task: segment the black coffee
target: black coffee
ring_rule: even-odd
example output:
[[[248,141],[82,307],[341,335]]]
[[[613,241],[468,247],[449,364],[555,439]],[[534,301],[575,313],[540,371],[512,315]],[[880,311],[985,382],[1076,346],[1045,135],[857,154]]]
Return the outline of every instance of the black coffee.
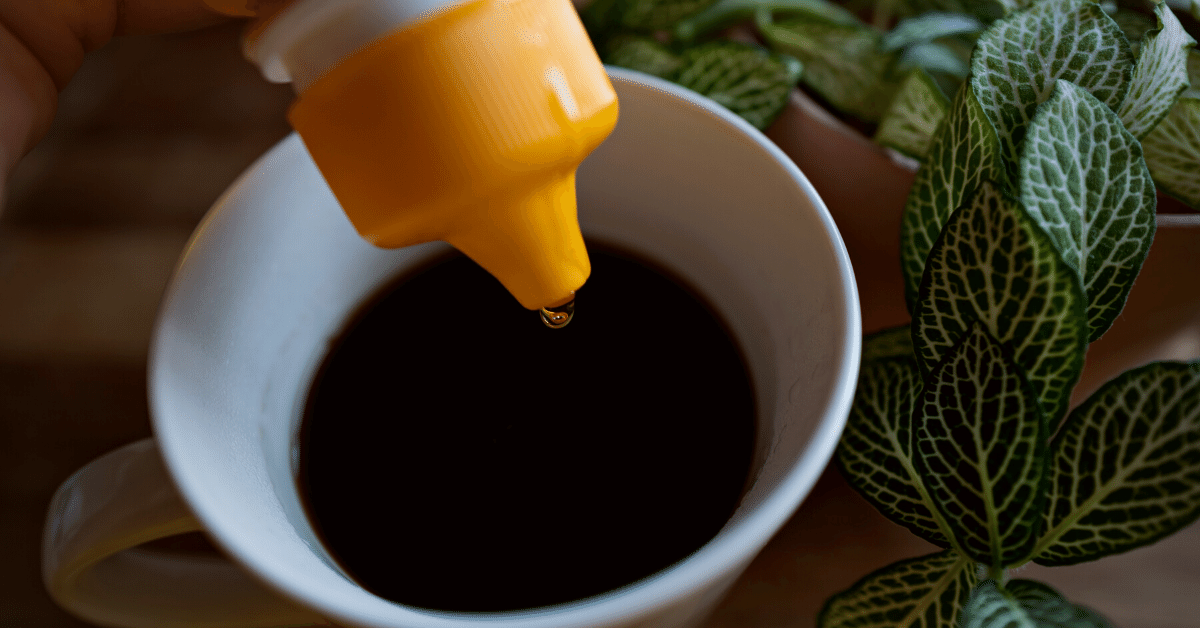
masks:
[[[465,257],[446,259],[393,284],[363,310],[334,344],[312,386],[301,432],[300,487],[315,526],[330,552],[361,585],[384,598],[419,607],[460,611],[516,610],[570,601],[611,590],[650,575],[688,556],[717,534],[736,506],[748,475],[755,430],[754,400],[743,360],[723,326],[692,293],[642,263],[592,245],[592,275],[578,296],[576,319],[562,330],[547,329],[535,313],[522,309],[496,280]],[[448,308],[459,308],[461,317],[447,319]]]

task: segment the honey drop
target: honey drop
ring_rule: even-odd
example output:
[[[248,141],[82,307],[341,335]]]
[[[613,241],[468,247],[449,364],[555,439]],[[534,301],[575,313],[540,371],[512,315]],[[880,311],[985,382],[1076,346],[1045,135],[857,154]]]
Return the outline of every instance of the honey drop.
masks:
[[[539,314],[542,321],[545,325],[553,329],[559,329],[564,327],[573,319],[575,301],[572,299],[566,303],[558,306],[548,307],[544,307],[539,310]]]

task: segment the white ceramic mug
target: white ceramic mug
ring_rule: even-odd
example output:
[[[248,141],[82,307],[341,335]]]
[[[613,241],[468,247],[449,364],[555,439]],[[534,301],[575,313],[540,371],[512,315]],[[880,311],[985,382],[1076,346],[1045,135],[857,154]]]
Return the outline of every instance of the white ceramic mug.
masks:
[[[797,508],[831,457],[849,410],[858,369],[860,345],[859,306],[849,259],[829,214],[803,174],[778,148],[744,121],[703,97],[646,75],[610,67],[622,110],[616,131],[578,170],[579,218],[585,234],[616,243],[688,279],[730,325],[748,363],[756,397],[759,427],[750,486],[730,520],[710,542],[668,569],[600,596],[528,611],[476,614],[437,612],[406,607],[375,596],[346,577],[322,546],[302,508],[294,479],[298,424],[309,384],[328,344],[362,300],[395,275],[445,250],[440,242],[393,251],[374,248],[357,237],[295,135],[285,139],[248,170],[218,202],[191,238],[165,296],[153,340],[149,376],[154,438],[132,444],[95,460],[65,482],[52,501],[44,536],[43,577],[52,597],[67,610],[93,623],[131,628],[338,625],[379,628],[577,628],[693,626],[702,621],[742,571]],[[164,554],[135,547],[149,540],[191,530],[204,530],[229,559]]]

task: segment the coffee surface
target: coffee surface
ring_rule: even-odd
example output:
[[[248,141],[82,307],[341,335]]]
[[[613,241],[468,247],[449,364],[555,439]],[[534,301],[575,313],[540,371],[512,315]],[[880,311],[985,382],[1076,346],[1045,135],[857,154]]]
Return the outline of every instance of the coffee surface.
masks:
[[[531,608],[584,598],[626,585],[668,567],[698,549],[718,532],[736,507],[748,475],[755,434],[755,407],[750,383],[739,349],[704,303],[670,279],[627,256],[591,245],[592,275],[578,296],[576,317],[565,329],[546,329],[535,313],[521,308],[496,280],[464,256],[444,260],[395,282],[362,310],[333,345],[313,384],[301,430],[300,489],[311,519],[330,553],[366,589],[399,603],[438,610],[495,611]],[[446,318],[447,308],[461,310],[461,316]]]

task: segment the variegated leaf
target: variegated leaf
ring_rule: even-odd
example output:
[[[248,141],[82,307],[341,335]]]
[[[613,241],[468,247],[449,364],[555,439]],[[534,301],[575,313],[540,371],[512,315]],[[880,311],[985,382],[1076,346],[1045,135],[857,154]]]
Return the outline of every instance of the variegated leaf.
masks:
[[[901,20],[891,31],[884,35],[881,43],[884,50],[897,50],[918,43],[931,41],[944,37],[977,33],[983,29],[983,24],[975,17],[961,13],[931,12]]]
[[[1195,98],[1200,99],[1200,52],[1194,48],[1187,54],[1187,66],[1190,86],[1181,94],[1182,97]],[[1196,1],[1200,4],[1200,0]]]
[[[908,324],[879,331],[863,338],[861,364],[880,359],[899,357],[914,357],[913,347],[911,337],[911,328]]]
[[[895,72],[904,73],[916,68],[920,68],[932,73],[939,73],[948,75],[960,80],[965,79],[969,71],[967,51],[961,53],[950,45],[937,42],[921,42],[905,48],[901,53],[894,67]]]
[[[772,48],[795,57],[804,64],[803,82],[837,109],[870,122],[879,120],[896,86],[892,81],[887,80],[885,71],[895,59],[895,54],[879,51],[880,34],[873,29],[860,26],[849,26],[813,21],[790,21],[778,23],[759,23],[759,30]]]
[[[912,462],[912,417],[913,401],[920,393],[922,384],[915,360],[910,356],[876,360],[863,364],[849,418],[836,452],[835,460],[848,482],[885,516],[938,546],[948,547],[948,542]]]
[[[1067,411],[1071,392],[1082,371],[1089,332],[1085,311],[1086,301],[1076,272],[1063,263],[1051,242],[1014,201],[1006,197],[990,182],[984,182],[969,201],[952,215],[929,256],[913,319],[913,342],[924,373],[932,369],[965,334],[970,323],[977,321],[999,342],[1009,348],[1039,398],[1051,433]]]
[[[983,107],[998,133],[1009,172],[1015,178],[1027,127],[1038,105],[1050,97],[1057,79],[1068,80],[1084,88],[1115,110],[1126,96],[1133,65],[1133,57],[1128,43],[1118,27],[1099,6],[1087,0],[1040,0],[1029,9],[993,23],[978,39],[971,63],[971,81]]]
[[[880,123],[873,141],[920,159],[927,154],[934,134],[944,119],[949,108],[949,102],[932,78],[923,69],[912,70],[901,84]]]
[[[1119,314],[1150,247],[1155,228],[1156,197],[1154,184],[1143,158],[1141,145],[1125,128],[1114,112],[1085,90],[1060,79],[1052,97],[1040,106],[1030,126],[1022,155],[1019,186],[1022,205],[1047,233],[1066,263],[1080,273],[1088,303],[1089,338],[1094,341],[1108,329]]]
[[[905,282],[905,296],[911,312],[914,304],[928,254],[950,214],[960,206],[964,198],[984,180],[1004,181],[1005,175],[1001,161],[1000,148],[994,129],[984,113],[969,83],[964,83],[957,94],[943,123],[935,134],[925,160],[916,175],[904,208],[901,227],[901,259]]]
[[[1180,98],[1164,120],[1142,141],[1146,162],[1154,180],[1161,189],[1187,204],[1194,209],[1200,210],[1200,93],[1197,98]]]
[[[853,13],[840,5],[824,0],[719,0],[705,9],[678,22],[674,28],[674,37],[683,43],[689,43],[702,36],[733,24],[751,19],[764,10],[768,16],[802,17],[807,20],[856,27],[865,26]]]
[[[1138,61],[1133,73],[1128,94],[1118,110],[1118,114],[1128,130],[1139,139],[1149,133],[1167,114],[1173,106],[1177,98],[1189,85],[1187,66],[1188,51],[1197,43],[1184,29],[1172,11],[1164,4],[1157,4],[1154,9],[1158,22],[1158,28],[1147,32],[1139,51]]]
[[[1124,9],[1119,9],[1109,14],[1121,30],[1130,44],[1133,52],[1137,56],[1140,43],[1147,32],[1156,27],[1156,20],[1136,10]]]
[[[828,599],[817,618],[818,628],[956,628],[961,610],[977,580],[974,563],[951,550],[898,562],[865,576],[852,587]]]
[[[618,10],[619,23],[622,27],[643,31],[652,31],[672,28],[678,21],[709,6],[715,0],[620,0]]]
[[[788,96],[799,80],[802,68],[798,61],[788,56],[771,53],[760,47],[738,42],[718,40],[706,43],[686,50],[680,55],[681,67],[674,79],[676,83],[705,95],[728,108],[762,131],[778,116],[786,104]]]
[[[977,10],[971,13],[978,16],[992,15],[996,16],[986,21],[990,22],[1018,11],[1026,9],[1032,6],[1036,0],[989,0],[999,7],[999,11],[990,10],[988,13],[982,13]]]
[[[1045,513],[1045,530],[1032,555],[1036,562],[1047,565],[1064,565],[1087,561],[1138,547],[1165,537],[1200,517],[1200,363],[1158,362],[1126,372],[1099,389],[1070,414],[1054,444],[1051,458],[1049,496]]]
[[[974,323],[929,376],[914,412],[914,459],[917,470],[957,547],[973,561],[1003,568],[1028,555],[1042,526],[1042,508],[1045,496],[1047,428],[1036,394],[1006,350],[979,324]]]
[[[606,63],[640,71],[669,80],[679,71],[683,64],[681,59],[662,44],[650,37],[629,35],[612,38],[608,44],[608,52],[604,59]]]
[[[1012,580],[1000,588],[992,579],[980,583],[972,592],[970,599],[963,613],[961,628],[1110,628],[1110,624],[1101,616],[1092,610],[1073,604],[1066,600],[1056,591],[1043,583],[1027,580]]]

